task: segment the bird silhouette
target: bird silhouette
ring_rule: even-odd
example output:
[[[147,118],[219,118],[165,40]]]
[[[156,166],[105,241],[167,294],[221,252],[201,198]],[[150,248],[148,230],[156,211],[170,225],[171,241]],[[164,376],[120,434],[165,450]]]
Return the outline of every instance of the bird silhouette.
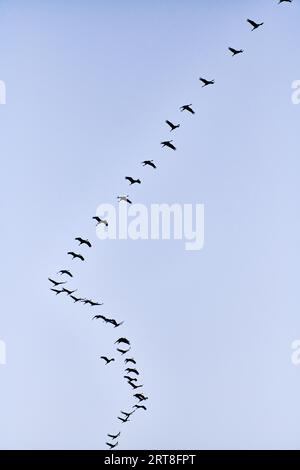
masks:
[[[72,273],[68,270],[62,270],[58,272],[58,274],[63,275],[65,275],[63,274],[67,275],[72,278],[73,277]]]
[[[130,418],[130,417],[134,412],[135,411],[128,413],[121,410],[120,412],[125,416],[125,417]]]
[[[129,363],[136,364],[136,361],[132,358],[126,358],[124,362],[125,362],[125,364]]]
[[[67,254],[72,256],[72,258],[73,260],[77,258],[81,260],[82,261],[84,261],[85,260],[83,256],[81,254],[77,254],[73,252],[68,252]]]
[[[135,385],[132,381],[128,381],[128,384],[134,389],[142,388],[144,386],[142,385]]]
[[[75,297],[76,296],[71,295],[70,296],[74,301],[74,303],[81,302],[83,299]]]
[[[292,3],[292,0],[279,0],[278,4],[285,3]]]
[[[95,220],[97,222],[96,226],[99,226],[97,225],[104,224],[107,228],[108,226],[108,222],[106,220],[99,218],[101,217],[95,216],[94,215],[93,220]]]
[[[107,434],[107,436],[114,440],[118,438],[121,434],[121,432],[119,432],[119,433],[115,435],[109,434]]]
[[[132,204],[132,202],[133,201],[129,200],[129,196],[128,195],[126,196],[118,196],[118,198],[119,202],[123,201],[129,203],[127,204]]]
[[[148,409],[143,405],[134,405],[133,408],[137,409],[135,410],[142,409],[146,411]]]
[[[66,284],[66,282],[58,282],[54,280],[53,280],[50,278],[47,279],[55,286],[53,287],[58,287],[58,286]]]
[[[258,23],[250,19],[247,19],[247,21],[252,27],[252,31],[253,31],[259,28],[260,27],[265,23],[261,22],[263,23]]]
[[[180,127],[180,124],[178,124],[176,125],[171,122],[172,121],[167,120],[165,121],[167,125],[171,128],[170,131],[171,132],[175,130]]]
[[[95,315],[92,319],[92,320],[97,319],[97,320],[101,319],[105,322],[109,322],[109,318],[108,320],[105,316],[101,315]]]
[[[175,151],[176,151],[176,147],[172,144],[173,140],[169,140],[171,141],[165,141],[161,142],[161,144],[163,148],[166,147],[167,147]]]
[[[105,356],[101,356],[100,358],[104,360],[106,363],[106,365],[110,364],[112,362],[116,360],[114,358],[110,359]]]
[[[195,114],[195,111],[191,108],[192,104],[188,104],[190,105],[185,105],[180,108],[181,112],[186,111],[190,112],[191,114]]]
[[[56,295],[58,295],[64,292],[63,290],[59,290],[57,289],[51,288],[51,292],[52,291],[56,293]]]
[[[119,420],[123,422],[121,423],[125,423],[129,422],[129,418],[127,417],[128,418],[118,417]]]
[[[130,351],[132,349],[130,348],[126,350],[122,350],[124,349],[117,348],[117,351],[121,353],[123,355],[124,355]]]
[[[114,327],[115,328],[119,327],[125,322],[123,321],[118,323],[117,321],[113,319],[109,319],[108,322],[109,323],[113,325]]]
[[[203,78],[200,77],[199,79],[203,84],[202,88],[203,87],[207,87],[206,86],[215,84],[215,80],[207,80]]]
[[[137,378],[133,378],[129,376],[124,376],[125,379],[127,379],[127,381],[133,382],[137,382],[138,379]]]
[[[231,53],[232,51],[232,56],[234,56],[240,54],[244,52],[244,50],[240,49],[242,50],[237,50],[231,47],[228,48]]]
[[[89,240],[82,239],[81,237],[78,237],[74,239],[79,242],[79,246],[80,245],[84,244],[91,248],[92,246],[92,245],[89,241]]]
[[[126,338],[120,337],[122,338],[120,338],[113,344],[119,344],[123,343],[129,345],[130,345],[130,341]]]
[[[133,396],[136,397],[139,401],[139,402],[148,400],[148,397],[145,397],[142,393],[138,393]]]
[[[65,288],[62,288],[63,292],[66,293],[68,294],[66,295],[72,296],[70,295],[74,294],[77,290],[78,289],[71,291]]]
[[[139,372],[136,370],[138,369],[128,368],[124,371],[130,373],[135,373],[133,374],[139,375]]]
[[[118,444],[118,442],[115,444],[113,444],[106,442],[106,446],[107,444],[110,448],[111,449],[115,448]]]
[[[150,166],[155,169],[157,168],[155,164],[154,165],[153,160],[147,160],[142,162],[143,166]]]
[[[125,179],[129,181],[130,183],[130,185],[137,184],[141,184],[141,180],[139,179],[135,179],[131,177],[126,176]]]

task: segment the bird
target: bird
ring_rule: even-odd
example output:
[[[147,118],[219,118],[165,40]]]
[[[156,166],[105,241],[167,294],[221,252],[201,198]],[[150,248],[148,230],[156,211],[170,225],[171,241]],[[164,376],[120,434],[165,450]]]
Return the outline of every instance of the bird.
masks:
[[[123,350],[119,348],[117,348],[117,351],[121,353],[123,355],[124,355],[130,351],[132,349],[130,348],[127,350]]]
[[[67,254],[72,256],[73,261],[76,257],[77,258],[83,261],[85,260],[83,256],[81,254],[77,254],[73,252],[68,252]]]
[[[285,3],[292,3],[292,0],[279,0],[278,4]]]
[[[188,104],[190,105],[185,105],[180,108],[181,112],[186,111],[190,112],[191,114],[195,114],[195,111],[191,108],[192,104]]]
[[[56,295],[58,295],[64,292],[63,290],[59,290],[57,289],[51,288],[51,292],[52,291],[56,293]]]
[[[103,219],[99,218],[101,217],[95,216],[94,215],[93,220],[96,220],[97,224],[95,225],[97,226],[101,224],[103,224],[107,227],[108,227],[108,223],[107,220]]]
[[[129,196],[128,195],[126,196],[118,196],[119,202],[123,201],[129,203],[127,204],[132,204],[132,202],[133,201],[129,200]]]
[[[145,401],[148,400],[148,397],[145,397],[142,393],[138,393],[133,396],[136,397],[141,403],[141,401]]]
[[[234,56],[240,54],[244,52],[244,50],[240,49],[242,50],[237,50],[231,47],[228,48],[231,53],[232,51],[232,56]]]
[[[124,178],[130,182],[130,185],[137,184],[141,184],[141,180],[139,179],[135,179],[131,177],[127,176]]]
[[[125,379],[127,379],[127,381],[133,382],[137,382],[138,379],[137,378],[133,378],[129,376],[124,376]]]
[[[140,409],[144,409],[146,412],[147,408],[143,405],[135,405],[132,407],[136,409],[136,410]]]
[[[124,364],[131,363],[136,364],[136,361],[132,358],[126,358],[124,362],[126,363]]]
[[[130,373],[135,373],[133,374],[139,375],[139,373],[136,369],[128,368],[124,371]]]
[[[78,298],[72,295],[69,296],[74,300],[74,303],[80,302],[83,300],[80,298]]]
[[[140,386],[135,385],[132,381],[128,381],[128,384],[134,389],[142,388],[144,386],[142,385],[138,385]]]
[[[101,356],[100,358],[104,360],[106,363],[106,365],[110,364],[112,362],[116,360],[114,358],[110,359],[109,359],[105,356]]]
[[[63,292],[70,296],[70,295],[74,294],[77,290],[78,289],[71,291],[65,288],[62,288]]]
[[[206,86],[215,84],[215,80],[207,80],[203,78],[200,77],[199,79],[203,84],[202,88],[203,87],[207,87]]]
[[[82,239],[81,237],[78,237],[74,239],[79,242],[79,246],[80,245],[84,244],[91,248],[92,246],[92,245],[89,241],[89,240]]]
[[[153,160],[145,160],[147,161],[143,161],[142,164],[144,166],[150,166],[155,169],[157,169],[157,167],[153,162]]]
[[[99,320],[97,319],[101,319],[106,322],[110,321],[105,317],[106,316],[101,315],[95,315],[92,320],[96,319]]]
[[[122,338],[122,337],[118,339],[114,344],[119,344],[123,343],[129,345],[130,345],[130,341],[126,338]]]
[[[175,151],[176,151],[176,147],[172,144],[173,140],[169,140],[171,141],[165,141],[161,142],[161,144],[163,148],[166,147],[167,147]]]
[[[82,303],[86,304],[84,305],[89,305],[93,307],[96,306],[101,306],[104,304],[102,303],[98,303],[93,301],[89,299],[82,299]]]
[[[119,433],[115,435],[109,434],[107,434],[107,436],[114,440],[118,438],[121,434],[121,432],[119,432]]]
[[[247,19],[247,22],[253,27],[252,30],[253,32],[256,28],[257,29],[263,25],[264,25],[263,21],[262,23],[257,23],[254,21],[250,19]]]
[[[62,270],[57,273],[61,275],[62,275],[64,274],[70,276],[68,277],[73,277],[72,273],[68,270]]]
[[[176,125],[171,122],[172,121],[167,120],[165,121],[167,125],[169,125],[171,129],[170,130],[171,133],[173,131],[180,127],[180,124],[178,124]]]
[[[124,419],[125,418],[119,417],[117,418],[124,423],[128,422],[129,420],[129,418],[128,417]]]
[[[119,327],[120,326],[125,322],[123,321],[118,323],[117,321],[113,319],[109,319],[108,322],[109,323],[111,323],[114,327],[115,328]]]
[[[55,286],[53,287],[58,287],[58,286],[66,284],[66,282],[58,282],[54,280],[53,280],[50,278],[47,279]]]
[[[124,415],[124,416],[129,418],[134,412],[135,411],[128,413],[121,410],[120,412]]]
[[[115,448],[118,444],[118,442],[115,444],[113,444],[106,442],[106,446],[107,444],[110,448],[111,449]]]

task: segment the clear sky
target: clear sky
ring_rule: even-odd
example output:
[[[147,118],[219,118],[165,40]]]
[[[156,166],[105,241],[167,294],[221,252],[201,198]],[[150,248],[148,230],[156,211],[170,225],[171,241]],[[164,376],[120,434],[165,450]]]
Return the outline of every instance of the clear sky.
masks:
[[[300,392],[300,369],[291,364],[291,342],[300,338],[299,294],[299,127],[300,107],[291,103],[291,82],[300,78],[299,57],[299,1],[279,6],[276,0],[213,1],[185,0],[41,1],[1,0],[0,5],[0,79],[7,83],[7,105],[0,106],[2,166],[0,174],[2,229],[0,338],[7,343],[7,366],[0,366],[0,447],[4,449],[104,449],[105,433],[123,431],[119,449],[208,449],[299,448]],[[199,252],[186,252],[179,241],[98,241],[91,219],[100,203],[116,203],[116,195],[127,192],[137,203],[205,203],[205,249]],[[106,368],[98,356],[111,353],[119,332],[91,320],[91,309],[50,294],[47,277],[66,267],[72,267],[75,277],[72,286],[87,296],[105,301],[105,306],[92,313],[106,313],[126,322],[121,333],[130,337],[148,399],[148,412],[137,414],[130,424],[120,426],[115,419],[121,409],[130,409],[132,401],[120,361]],[[95,245],[89,253],[87,263],[71,263],[65,252],[75,248],[74,236],[88,237]],[[160,140],[170,137],[164,119],[182,122],[175,137],[177,154],[160,149]],[[128,173],[143,179],[143,186],[128,190],[123,177]],[[147,157],[160,164],[155,174],[142,168],[139,163]],[[265,22],[264,27],[252,33],[245,20],[250,17]],[[181,115],[179,106],[192,102],[197,115]],[[198,76],[216,79],[216,85],[202,90]],[[244,48],[245,54],[232,59],[226,47]]]

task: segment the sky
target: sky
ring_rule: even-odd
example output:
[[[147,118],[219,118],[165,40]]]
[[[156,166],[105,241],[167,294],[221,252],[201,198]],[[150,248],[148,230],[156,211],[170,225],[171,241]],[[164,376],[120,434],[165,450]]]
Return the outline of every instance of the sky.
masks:
[[[276,0],[213,1],[185,0],[71,1],[4,0],[0,1],[0,79],[6,83],[7,101],[0,109],[2,163],[0,177],[2,226],[0,339],[6,343],[7,364],[0,367],[0,449],[104,449],[106,434],[122,431],[119,449],[299,449],[300,391],[300,368],[291,363],[291,343],[300,337],[299,296],[299,107],[291,103],[292,81],[300,79],[299,58],[299,1],[279,6]],[[184,251],[183,241],[99,241],[92,219],[100,203],[117,204],[118,194],[128,194],[137,203],[197,203],[205,205],[205,244],[202,251]],[[116,418],[122,409],[129,410],[134,402],[123,378],[122,360],[106,368],[99,356],[114,354],[113,344],[119,335],[129,336],[147,396],[147,413],[137,413],[131,423],[119,425]],[[67,266],[75,273],[71,286],[88,296],[105,302],[104,306],[94,310],[50,293],[48,279]],[[87,237],[94,243],[85,263],[71,262],[66,253],[76,248],[75,236]],[[174,137],[177,153],[161,149],[160,141],[170,138],[165,119],[182,123]],[[95,313],[109,314],[126,323],[118,331],[91,320]],[[142,186],[128,189],[125,174],[142,178]],[[159,166],[155,172],[142,168],[140,161],[153,158]],[[265,22],[263,27],[252,33],[245,19],[250,18]],[[192,102],[196,115],[180,114],[179,106]],[[199,76],[217,80],[213,87],[201,88]],[[227,46],[245,49],[244,55],[232,58]]]

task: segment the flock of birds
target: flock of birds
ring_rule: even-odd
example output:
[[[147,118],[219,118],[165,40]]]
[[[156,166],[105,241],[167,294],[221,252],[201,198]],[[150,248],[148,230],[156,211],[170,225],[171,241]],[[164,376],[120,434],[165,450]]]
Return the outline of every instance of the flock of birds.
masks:
[[[129,422],[132,415],[137,412],[148,410],[144,403],[149,399],[141,392],[137,392],[138,389],[143,388],[143,384],[138,384],[140,373],[137,367],[137,361],[132,357],[127,357],[131,350],[131,343],[129,339],[125,337],[119,337],[115,342],[116,351],[122,357],[124,357],[124,375],[123,377],[134,392],[133,396],[136,400],[131,411],[120,411],[121,416],[116,417],[123,424]],[[64,294],[70,298],[76,303],[80,303],[91,307],[91,308],[103,306],[103,304],[88,298],[75,296],[76,290],[71,290],[66,288],[67,281],[58,281],[48,277],[51,284],[51,291],[57,295]],[[107,325],[111,325],[115,328],[120,328],[124,322],[99,314],[92,316],[92,320],[101,320]],[[118,439],[121,435],[121,431],[114,434],[110,433],[107,436],[111,442],[105,442],[110,449],[117,447],[119,443]],[[90,240],[80,237],[75,238],[80,247],[93,248]],[[61,269],[57,274],[69,280],[74,278],[70,269]],[[162,147],[176,151],[176,147],[173,143],[173,140],[166,140],[161,142]],[[196,114],[191,104],[187,104],[180,107],[180,112],[187,112],[193,115]],[[80,253],[69,251],[67,254],[75,260],[85,261],[85,257]],[[263,21],[259,23],[248,18],[247,21],[254,31],[264,25]],[[115,362],[115,358],[104,355],[99,358],[108,366]],[[169,120],[165,120],[166,124],[170,128],[170,132],[173,132],[180,128],[180,124],[175,124]],[[108,221],[96,216],[92,219],[96,221],[96,226],[102,225],[108,228]],[[125,180],[129,182],[130,186],[142,183],[140,179],[136,179],[130,176],[126,176]],[[209,80],[199,77],[203,87],[215,85],[215,80]],[[147,166],[153,169],[158,168],[153,160],[146,160],[141,163],[145,167]],[[129,195],[118,196],[118,201],[132,204]],[[244,49],[237,49],[229,47],[229,51],[235,56],[244,53]],[[279,0],[277,4],[288,3],[292,3],[293,0]]]

